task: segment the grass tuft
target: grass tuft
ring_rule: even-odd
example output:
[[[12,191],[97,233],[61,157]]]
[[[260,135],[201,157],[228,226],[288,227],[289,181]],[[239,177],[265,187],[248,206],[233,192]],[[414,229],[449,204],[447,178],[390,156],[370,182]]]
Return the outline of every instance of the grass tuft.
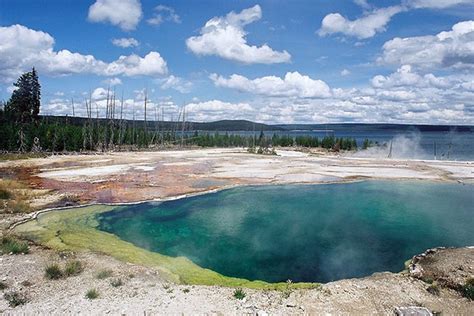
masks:
[[[55,280],[59,279],[63,277],[63,273],[61,269],[58,264],[49,264],[45,269],[45,277],[50,280]]]
[[[99,271],[96,276],[97,279],[105,279],[111,277],[113,275],[113,271],[108,269],[104,269],[100,271]]]
[[[121,278],[117,278],[112,280],[111,281],[110,283],[112,287],[119,287],[123,285],[123,282]]]
[[[15,307],[26,304],[28,301],[26,294],[19,292],[12,291],[12,292],[5,293],[4,296],[5,299],[8,303],[10,307]]]
[[[83,270],[84,269],[82,263],[78,260],[71,260],[66,263],[64,271],[64,274],[66,277],[73,276],[80,274]]]
[[[244,299],[246,297],[246,293],[240,288],[236,289],[235,289],[233,293],[233,297],[240,300]]]
[[[92,300],[93,299],[95,299],[99,297],[99,292],[95,289],[90,289],[86,292],[85,297]]]
[[[471,300],[474,300],[474,278],[469,278],[465,281],[467,282],[462,286],[461,291],[462,295],[467,298]]]
[[[25,254],[29,253],[29,247],[27,242],[21,241],[17,239],[10,236],[3,236],[1,240],[0,249],[0,253],[5,254]]]

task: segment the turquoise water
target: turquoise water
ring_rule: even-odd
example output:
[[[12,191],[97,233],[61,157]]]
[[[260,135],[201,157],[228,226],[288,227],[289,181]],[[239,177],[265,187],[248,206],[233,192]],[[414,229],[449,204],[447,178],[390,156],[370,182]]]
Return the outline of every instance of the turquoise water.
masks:
[[[450,183],[365,181],[356,183],[317,185],[286,185],[241,187],[184,199],[159,203],[146,203],[121,207],[113,211],[98,215],[99,229],[112,233],[140,247],[174,257],[185,256],[202,267],[211,269],[227,276],[274,282],[290,279],[294,281],[323,282],[344,278],[365,276],[380,271],[398,272],[403,269],[405,260],[429,248],[439,246],[459,246],[474,245],[474,186]]]

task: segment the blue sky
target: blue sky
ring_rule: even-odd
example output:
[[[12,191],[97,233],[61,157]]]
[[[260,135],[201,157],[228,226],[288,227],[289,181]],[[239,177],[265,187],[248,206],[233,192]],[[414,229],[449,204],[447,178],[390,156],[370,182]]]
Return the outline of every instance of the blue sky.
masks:
[[[150,107],[160,113],[165,113],[165,120],[176,116],[185,105],[189,120],[203,121],[239,118],[271,123],[383,122],[441,124],[473,124],[474,117],[474,0],[425,0],[373,1],[367,0],[273,1],[164,1],[132,0],[50,1],[0,0],[0,99],[7,100],[12,90],[12,84],[20,73],[34,66],[39,70],[43,91],[42,114],[72,114],[71,97],[75,100],[76,115],[85,115],[84,100],[90,93],[98,109],[104,112],[108,87],[120,98],[123,92],[127,116],[142,116],[144,88],[148,95]]]

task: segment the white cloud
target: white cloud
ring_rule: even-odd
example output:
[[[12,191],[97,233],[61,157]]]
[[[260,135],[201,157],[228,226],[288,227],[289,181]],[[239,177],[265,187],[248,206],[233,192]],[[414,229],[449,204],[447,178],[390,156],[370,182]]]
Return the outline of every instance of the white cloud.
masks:
[[[418,85],[422,81],[422,77],[416,73],[412,73],[412,67],[409,65],[404,65],[396,71],[397,72],[387,76],[378,75],[371,79],[372,86],[376,88],[386,88],[399,86],[403,86]]]
[[[114,0],[98,0],[89,7],[88,20],[92,22],[108,22],[119,27],[125,31],[130,31],[135,29],[142,17],[142,10],[140,0],[122,0],[118,1]]]
[[[216,86],[225,87],[256,94],[268,96],[283,97],[316,98],[322,98],[329,97],[331,94],[330,89],[324,81],[310,78],[309,76],[303,75],[297,72],[287,72],[284,78],[273,76],[269,76],[253,79],[249,79],[241,75],[233,74],[228,79],[213,73],[210,77]]]
[[[249,118],[250,113],[254,113],[254,109],[247,103],[233,103],[225,102],[218,100],[212,100],[208,101],[195,103],[190,103],[186,105],[186,113],[190,120],[199,121],[212,121],[226,119],[240,119]]]
[[[340,74],[342,75],[340,76],[347,76],[351,74],[351,72],[347,69],[343,69]]]
[[[167,66],[166,61],[162,58],[158,52],[149,52],[144,58],[134,54],[127,56],[121,56],[116,60],[110,63],[105,62],[97,59],[91,55],[84,55],[66,50],[54,51],[54,38],[47,33],[40,31],[33,30],[21,25],[13,25],[6,27],[0,27],[0,69],[0,80],[6,82],[12,81],[21,73],[33,67],[37,68],[41,75],[52,75],[56,76],[60,75],[79,74],[93,74],[105,76],[136,76],[140,75],[155,76],[159,76],[167,74]]]
[[[378,75],[372,78],[371,82],[373,87],[378,88],[388,88],[405,86],[410,87],[433,87],[441,89],[448,88],[452,86],[454,81],[452,79],[443,77],[438,77],[430,73],[423,76],[413,71],[411,65],[402,65],[396,72],[391,74],[387,76]]]
[[[158,52],[151,52],[146,55],[143,58],[135,54],[127,56],[121,56],[115,61],[107,65],[104,74],[111,76],[121,75],[130,76],[146,75],[147,76],[158,76],[167,74],[167,64]]]
[[[181,19],[179,15],[177,14],[173,8],[163,5],[159,5],[154,8],[155,12],[152,18],[148,19],[147,22],[148,24],[157,26],[161,24],[166,21],[167,21],[175,23],[181,23]]]
[[[161,89],[165,90],[168,89],[173,89],[178,91],[182,93],[188,93],[191,91],[192,87],[192,83],[182,78],[174,76],[175,75],[171,75],[168,77],[163,79],[159,79],[158,81],[161,85]]]
[[[107,84],[107,85],[112,87],[117,85],[121,85],[122,83],[121,79],[116,77],[112,77],[114,78],[110,78],[103,81],[103,83]]]
[[[117,39],[112,39],[112,44],[119,47],[126,48],[131,47],[135,47],[139,45],[139,43],[136,39],[132,38],[115,38]]]
[[[469,4],[474,4],[472,0],[404,0],[404,4],[410,7],[417,8],[426,8],[441,9],[450,7],[458,5]]]
[[[244,26],[261,19],[262,13],[259,4],[255,6],[241,11],[240,13],[230,12],[224,17],[215,17],[206,22],[205,26],[201,28],[200,35],[191,37],[186,40],[187,47],[194,53],[198,55],[215,55],[230,60],[247,64],[260,63],[266,64],[281,63],[285,63],[290,61],[291,55],[285,50],[281,52],[274,50],[266,44],[259,46],[248,45],[246,37],[247,33],[244,30]]]
[[[451,31],[443,32],[433,35],[415,37],[399,38],[395,38],[387,42],[383,46],[383,54],[378,60],[379,63],[390,64],[410,64],[422,68],[474,68],[474,21],[466,21],[457,23],[453,26]]]
[[[403,11],[403,7],[399,6],[392,6],[385,8],[377,9],[367,13],[362,17],[352,21],[347,19],[338,13],[332,13],[327,15],[323,18],[321,27],[317,33],[321,36],[337,33],[341,33],[348,36],[352,36],[361,39],[366,39],[372,37],[376,34],[386,30],[386,26],[393,16],[399,12]]]
[[[91,95],[92,100],[94,101],[98,101],[105,100],[109,94],[109,97],[111,93],[104,88],[100,87],[95,89],[94,90]]]
[[[354,3],[358,5],[364,9],[370,9],[371,7],[371,5],[366,1],[368,0],[354,0]]]

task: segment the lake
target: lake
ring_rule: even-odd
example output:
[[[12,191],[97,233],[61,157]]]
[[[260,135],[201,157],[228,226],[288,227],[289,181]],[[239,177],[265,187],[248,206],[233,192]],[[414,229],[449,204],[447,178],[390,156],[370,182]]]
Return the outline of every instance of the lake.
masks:
[[[366,276],[375,272],[386,271],[398,272],[402,270],[407,259],[432,247],[474,245],[474,186],[450,183],[438,183],[415,181],[366,181],[340,184],[247,186],[172,201],[143,203],[118,207],[112,211],[97,215],[99,229],[113,234],[140,247],[173,257],[184,256],[200,266],[228,276],[272,282],[291,280],[295,282],[325,282],[345,278]]]

